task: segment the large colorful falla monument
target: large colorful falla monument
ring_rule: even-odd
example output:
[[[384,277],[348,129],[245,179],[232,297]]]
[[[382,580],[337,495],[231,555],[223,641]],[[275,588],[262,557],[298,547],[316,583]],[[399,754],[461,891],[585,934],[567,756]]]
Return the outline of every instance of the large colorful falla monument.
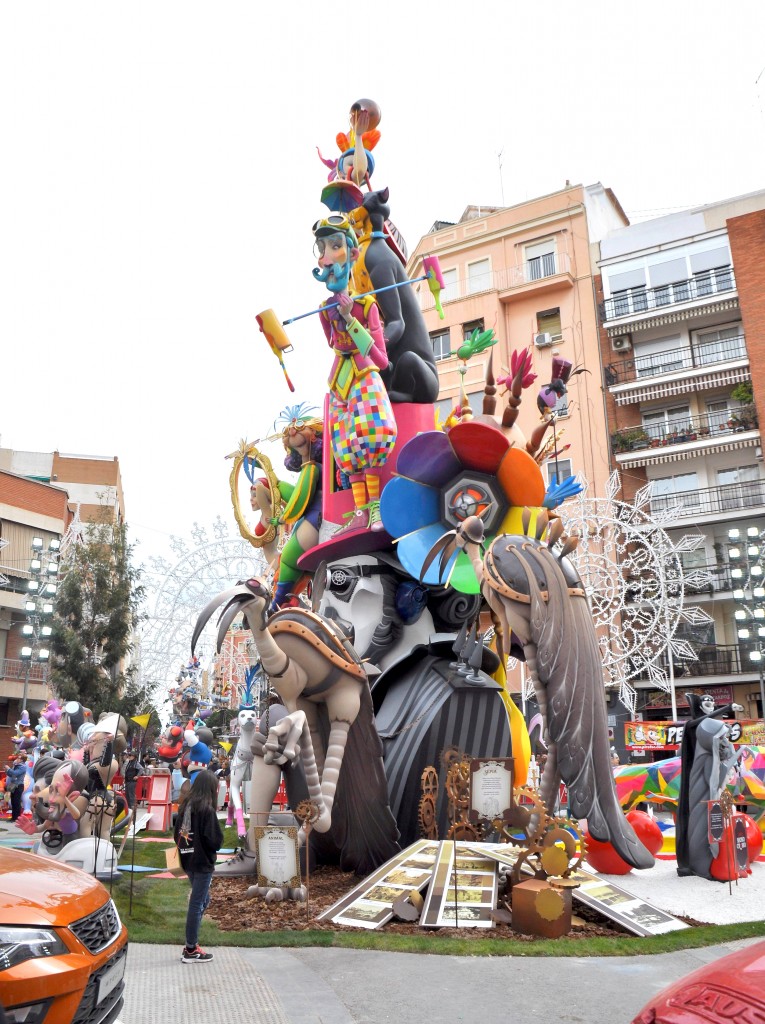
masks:
[[[513,352],[509,373],[498,385],[492,367],[493,332],[476,332],[457,353],[463,362],[484,353],[487,367],[483,411],[475,416],[464,398],[444,425],[436,423],[438,380],[432,347],[412,282],[406,276],[404,243],[390,220],[389,190],[371,186],[381,113],[374,102],[362,99],[351,107],[349,131],[338,134],[338,158],[324,160],[330,175],[320,194],[328,211],[313,224],[317,282],[329,292],[313,315],[327,343],[328,387],[322,410],[290,405],[278,425],[293,481],[283,480],[257,446],[242,442],[234,457],[230,488],[241,532],[267,553],[274,580],[246,580],[212,601],[200,616],[192,643],[217,609],[219,642],[240,612],[252,632],[258,657],[281,706],[262,716],[253,749],[250,831],[240,858],[220,873],[255,871],[254,820],[265,822],[283,772],[291,806],[306,813],[311,854],[362,874],[370,872],[421,834],[423,778],[433,765],[443,778],[431,810],[440,836],[448,832],[445,751],[471,758],[512,758],[514,783],[526,784],[530,752],[525,724],[506,687],[504,667],[510,654],[525,661],[545,718],[550,747],[539,793],[553,807],[561,781],[568,787],[570,814],[586,819],[593,838],[610,843],[629,866],[645,869],[654,861],[621,811],[612,776],[601,660],[585,591],[568,556],[578,541],[567,535],[555,509],[580,488],[574,480],[545,485],[542,467],[558,443],[553,408],[574,368],[561,359],[535,399],[541,418],[528,438],[517,424],[521,401],[535,380],[529,349]],[[290,390],[288,323],[268,309],[256,317],[265,340],[282,365]],[[424,260],[424,277],[440,311],[441,272],[436,257]],[[249,527],[238,498],[241,473],[249,480],[257,526]]]

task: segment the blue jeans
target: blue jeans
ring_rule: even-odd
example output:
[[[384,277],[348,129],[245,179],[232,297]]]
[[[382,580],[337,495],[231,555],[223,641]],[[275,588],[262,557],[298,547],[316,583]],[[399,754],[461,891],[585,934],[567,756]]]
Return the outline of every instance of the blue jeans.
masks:
[[[186,922],[186,948],[193,949],[197,946],[200,926],[203,915],[210,901],[210,889],[212,877],[212,872],[194,872],[188,874],[191,885],[191,892],[188,906]]]

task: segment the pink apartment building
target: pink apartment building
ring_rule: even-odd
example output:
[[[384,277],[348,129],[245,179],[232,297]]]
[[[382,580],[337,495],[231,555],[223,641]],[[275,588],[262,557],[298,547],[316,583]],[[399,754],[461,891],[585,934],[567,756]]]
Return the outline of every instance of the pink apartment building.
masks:
[[[527,436],[540,419],[535,399],[539,386],[550,381],[552,359],[555,354],[591,371],[571,378],[567,407],[559,410],[562,445],[571,445],[558,462],[559,480],[580,471],[590,483],[590,493],[602,494],[609,471],[610,450],[600,369],[600,347],[592,265],[597,243],[608,233],[629,223],[612,191],[599,185],[569,186],[558,192],[506,208],[468,206],[458,223],[436,221],[431,231],[420,240],[408,263],[410,277],[420,276],[423,256],[437,255],[447,287],[441,296],[445,318],[440,320],[426,283],[418,285],[422,308],[435,351],[440,380],[439,407],[444,420],[460,395],[460,361],[452,355],[476,326],[494,329],[499,342],[492,351],[495,377],[505,374],[513,350],[531,346],[538,380],[525,394],[519,424]],[[475,413],[481,410],[484,378],[489,352],[473,358],[466,367],[465,388]],[[554,470],[549,462],[544,470],[547,479]]]

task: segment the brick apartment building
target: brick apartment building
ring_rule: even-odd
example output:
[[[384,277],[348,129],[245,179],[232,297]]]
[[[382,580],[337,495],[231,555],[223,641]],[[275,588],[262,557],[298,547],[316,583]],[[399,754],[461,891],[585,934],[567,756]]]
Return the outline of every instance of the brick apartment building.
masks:
[[[49,549],[62,540],[77,510],[83,523],[95,521],[107,506],[118,522],[124,521],[124,500],[118,458],[111,458],[28,452],[0,448],[0,541],[5,541],[0,550],[0,710],[0,764],[12,748],[11,738],[21,714],[26,685],[27,706],[33,726],[37,723],[37,714],[52,695],[48,687],[48,665],[37,660],[41,643],[32,641],[34,654],[31,660],[21,660],[21,648],[29,643],[22,630],[36,620],[36,629],[45,619],[33,619],[43,605],[32,611],[35,595],[29,592],[30,583],[39,580],[42,587],[46,586]],[[33,570],[33,558],[39,558],[42,564],[37,573]]]
[[[762,717],[760,669],[763,651],[758,622],[746,623],[742,637],[737,616],[765,616],[753,592],[741,593],[741,547],[728,536],[731,528],[756,535],[765,528],[765,491],[760,424],[765,413],[765,261],[765,191],[621,228],[600,240],[597,277],[603,378],[613,463],[621,471],[625,500],[631,501],[639,487],[652,482],[651,510],[676,509],[667,530],[674,540],[691,531],[704,534],[703,548],[682,555],[686,568],[708,571],[712,580],[686,593],[688,602],[705,608],[714,622],[699,627],[680,623],[679,634],[691,643],[699,658],[672,664],[679,696],[688,685],[714,691],[718,704],[734,700],[744,705],[744,718]],[[669,698],[645,681],[637,683],[645,718],[668,718]],[[750,547],[743,545],[759,563],[759,542]]]

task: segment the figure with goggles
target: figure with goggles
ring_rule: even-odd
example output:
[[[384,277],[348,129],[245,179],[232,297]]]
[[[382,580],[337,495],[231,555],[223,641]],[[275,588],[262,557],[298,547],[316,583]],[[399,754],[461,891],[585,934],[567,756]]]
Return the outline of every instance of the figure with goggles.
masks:
[[[335,356],[329,379],[329,435],[336,466],[350,480],[354,501],[354,510],[343,532],[383,529],[379,511],[380,480],[379,474],[395,444],[397,433],[396,421],[380,372],[388,366],[388,359],[380,315],[374,295],[356,300],[349,295],[348,289],[352,266],[359,256],[358,242],[347,215],[334,214],[314,224],[315,244],[319,265],[313,272],[315,278],[325,284],[334,297],[321,311],[320,317],[327,340]]]

